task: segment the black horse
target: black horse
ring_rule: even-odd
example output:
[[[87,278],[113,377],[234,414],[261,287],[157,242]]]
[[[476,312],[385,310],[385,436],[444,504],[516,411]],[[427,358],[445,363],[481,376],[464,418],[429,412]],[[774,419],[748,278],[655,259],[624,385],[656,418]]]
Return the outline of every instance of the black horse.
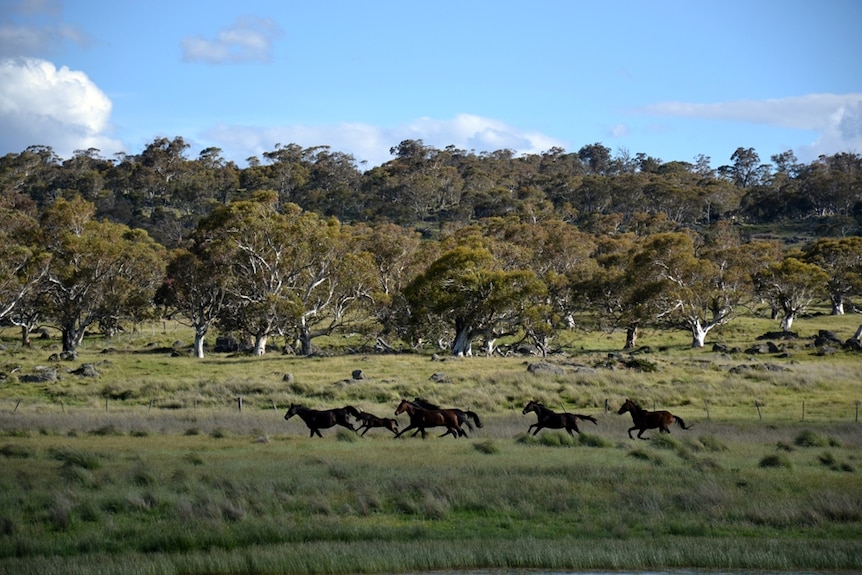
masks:
[[[358,430],[349,422],[348,415],[358,419],[360,415],[359,410],[352,406],[348,406],[326,410],[315,410],[296,404],[291,404],[285,416],[285,420],[289,420],[292,416],[297,415],[302,419],[310,430],[310,437],[317,436],[322,437],[319,430],[329,428],[339,425],[354,431]]]
[[[670,433],[669,426],[675,422],[684,430],[691,429],[692,426],[686,426],[682,418],[678,417],[667,411],[648,411],[642,408],[630,399],[626,399],[625,403],[619,408],[618,414],[622,414],[626,412],[630,412],[634,425],[628,431],[628,435],[632,440],[632,431],[638,429],[637,439],[647,439],[641,436],[648,429],[659,429],[660,433]]]
[[[526,414],[533,411],[536,414],[538,419],[537,423],[530,425],[527,433],[534,429],[533,433],[534,437],[542,428],[557,429],[564,428],[568,434],[574,437],[573,431],[580,433],[577,423],[578,419],[589,421],[597,425],[597,421],[594,417],[586,415],[554,412],[542,404],[536,401],[529,401],[521,413]]]
[[[471,432],[475,430],[474,429],[471,419],[475,422],[476,427],[480,428],[483,426],[478,416],[475,412],[468,410],[462,410],[458,408],[447,408],[447,409],[455,412],[461,425],[466,425]],[[420,397],[416,397],[412,403],[422,408],[434,410],[440,410],[445,409]],[[417,434],[415,431],[413,435]]]
[[[398,423],[396,419],[380,417],[364,411],[361,411],[357,419],[361,422],[357,430],[358,431],[362,430],[361,436],[364,436],[370,428],[385,428],[397,435],[398,433]]]

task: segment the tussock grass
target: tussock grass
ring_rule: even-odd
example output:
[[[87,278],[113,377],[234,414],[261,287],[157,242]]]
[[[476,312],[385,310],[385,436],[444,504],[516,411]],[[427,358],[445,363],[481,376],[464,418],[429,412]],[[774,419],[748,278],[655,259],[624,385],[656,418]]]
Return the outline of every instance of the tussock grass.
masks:
[[[387,573],[466,569],[628,570],[697,569],[796,571],[862,570],[862,497],[858,488],[862,426],[854,421],[861,357],[842,353],[820,357],[802,341],[789,342],[784,357],[690,350],[685,334],[644,333],[640,341],[651,349],[622,353],[622,333],[569,333],[559,352],[546,358],[433,358],[425,354],[324,356],[210,356],[203,360],[170,356],[174,340],[192,341],[186,331],[169,329],[125,334],[111,342],[86,338],[78,362],[99,362],[99,379],[79,378],[62,365],[54,384],[22,384],[12,376],[0,388],[0,573]],[[394,442],[390,433],[372,432],[363,437],[339,427],[312,439],[302,421],[282,419],[290,402],[321,408],[348,405],[390,418],[399,399],[417,397],[478,412],[484,425],[466,439],[406,438]],[[625,397],[680,415],[695,429],[648,433],[649,441],[628,439],[631,417],[615,413]],[[530,398],[556,409],[594,416],[599,424],[573,438],[558,429],[526,435],[536,416],[520,412]],[[775,325],[760,317],[722,327],[715,340],[743,349]],[[3,362],[26,374],[45,362],[53,342],[38,341],[33,349],[7,348]],[[829,329],[849,338],[859,319],[816,316],[795,323],[800,334]],[[560,368],[553,374],[526,371],[538,361]],[[366,379],[353,380],[354,369],[362,369]]]

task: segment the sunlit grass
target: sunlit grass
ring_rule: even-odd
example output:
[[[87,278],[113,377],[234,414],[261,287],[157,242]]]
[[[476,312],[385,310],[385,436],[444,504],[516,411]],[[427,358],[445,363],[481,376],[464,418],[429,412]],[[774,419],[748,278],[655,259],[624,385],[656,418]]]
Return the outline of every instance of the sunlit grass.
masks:
[[[203,361],[173,351],[175,342],[190,343],[189,332],[176,326],[159,326],[106,341],[88,337],[75,362],[51,362],[57,340],[37,340],[33,350],[17,347],[11,329],[2,333],[0,401],[0,573],[389,573],[460,569],[647,570],[682,568],[819,571],[862,570],[862,494],[859,483],[862,424],[855,422],[862,356],[842,351],[821,357],[808,340],[822,328],[850,338],[859,318],[818,316],[799,320],[794,329],[806,338],[790,342],[781,354],[722,353],[690,349],[686,333],[642,332],[640,343],[651,348],[632,355],[621,351],[623,333],[569,332],[554,356],[452,358],[427,354],[361,354],[302,357],[269,352],[261,358],[210,353]],[[394,439],[389,431],[371,430],[363,439],[342,428],[323,430],[323,439],[311,439],[299,418],[283,420],[290,402],[321,408],[350,405],[390,418],[399,399],[417,397],[478,412],[484,425],[467,439],[409,438]],[[692,430],[648,431],[649,441],[629,440],[630,417],[615,412],[626,397],[682,416]],[[557,410],[594,416],[599,424],[584,422],[575,438],[557,429],[525,435],[536,415],[520,413],[530,398]],[[778,328],[769,319],[749,318],[724,327],[708,339],[744,349],[762,333]],[[57,382],[29,383],[20,380],[41,365],[58,369]],[[96,364],[100,377],[86,378],[69,373],[85,362]],[[536,363],[547,363],[554,370],[528,370]]]

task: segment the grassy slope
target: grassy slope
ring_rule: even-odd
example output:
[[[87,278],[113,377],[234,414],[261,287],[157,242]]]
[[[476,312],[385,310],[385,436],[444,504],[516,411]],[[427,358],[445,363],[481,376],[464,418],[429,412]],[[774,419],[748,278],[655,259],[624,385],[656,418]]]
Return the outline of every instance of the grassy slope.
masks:
[[[862,428],[854,419],[862,357],[841,352],[821,357],[803,341],[793,342],[787,357],[731,355],[688,349],[685,334],[644,333],[640,341],[654,352],[636,356],[658,368],[648,374],[607,359],[621,344],[622,334],[573,334],[568,353],[545,360],[563,368],[562,374],[529,374],[525,366],[537,358],[475,358],[441,361],[418,355],[297,358],[270,354],[262,358],[212,356],[202,361],[171,355],[162,349],[181,336],[153,331],[106,342],[89,339],[77,361],[55,365],[46,360],[56,343],[23,351],[10,339],[1,361],[11,375],[0,387],[0,573],[250,573],[322,573],[393,572],[482,567],[572,569],[738,568],[817,571],[862,569],[862,492],[859,481]],[[282,420],[285,407],[296,400],[318,408],[349,403],[388,417],[400,397],[417,395],[478,411],[486,424],[467,441],[436,438],[393,441],[388,431],[374,430],[359,441],[351,433],[326,430],[323,439],[310,439],[302,422]],[[696,427],[640,443],[627,438],[628,417],[605,411],[605,399],[613,409],[625,396],[674,411]],[[529,439],[522,434],[535,417],[519,413],[525,399],[540,398],[556,409],[595,415],[600,424],[583,423],[578,441],[551,430]],[[775,325],[763,320],[744,320],[709,339],[744,348]],[[827,328],[847,339],[855,331],[859,317],[819,317],[800,320],[795,328],[805,338]],[[61,368],[61,380],[50,384],[21,383],[17,376],[33,372],[38,364]],[[103,375],[92,380],[62,372],[92,361]],[[367,379],[351,380],[353,369],[363,369]],[[432,374],[446,375],[444,384],[431,380]]]

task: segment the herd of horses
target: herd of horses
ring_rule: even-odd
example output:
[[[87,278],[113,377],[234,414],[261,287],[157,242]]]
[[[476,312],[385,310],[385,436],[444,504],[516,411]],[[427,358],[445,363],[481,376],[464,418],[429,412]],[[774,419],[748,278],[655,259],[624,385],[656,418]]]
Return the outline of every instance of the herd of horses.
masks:
[[[338,425],[364,435],[372,428],[388,429],[397,438],[412,430],[411,438],[419,434],[424,439],[429,428],[445,427],[446,431],[440,436],[467,437],[467,433],[462,426],[466,426],[472,432],[475,426],[481,429],[482,425],[479,415],[472,411],[455,408],[444,408],[417,397],[413,401],[402,399],[394,412],[395,416],[406,413],[410,421],[408,426],[400,430],[397,419],[377,416],[349,405],[341,408],[317,410],[296,404],[291,405],[284,417],[288,420],[295,415],[299,416],[309,429],[309,437],[322,437],[320,430]],[[577,420],[588,421],[597,426],[597,421],[593,416],[564,412],[555,412],[538,401],[528,401],[521,414],[534,413],[537,417],[536,423],[530,425],[527,432],[535,436],[543,429],[564,429],[571,437],[580,432]],[[642,434],[649,429],[658,429],[660,433],[670,433],[669,426],[676,422],[682,429],[690,429],[681,418],[667,411],[647,411],[630,399],[626,400],[617,412],[621,415],[627,412],[631,415],[633,426],[628,429],[629,438],[633,439],[632,432],[638,430],[637,439],[649,439]]]

